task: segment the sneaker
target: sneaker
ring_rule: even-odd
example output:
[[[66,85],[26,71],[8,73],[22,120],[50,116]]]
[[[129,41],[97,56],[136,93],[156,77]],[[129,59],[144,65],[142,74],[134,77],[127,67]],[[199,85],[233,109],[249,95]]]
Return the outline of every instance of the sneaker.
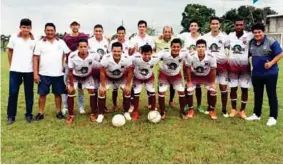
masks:
[[[139,116],[139,112],[133,112],[132,116],[132,120],[135,121],[137,120]]]
[[[104,119],[104,115],[103,114],[99,114],[96,120],[97,123],[101,123],[103,120]]]
[[[207,110],[203,112],[204,114],[208,115],[209,114],[209,110],[208,112]]]
[[[66,124],[72,124],[73,120],[74,120],[74,116],[70,116],[66,119],[65,123],[66,121]]]
[[[166,117],[166,113],[164,112],[159,113],[161,114],[161,119],[165,119]]]
[[[95,114],[90,114],[90,119],[92,122],[96,121],[96,117]]]
[[[68,109],[67,108],[63,108],[62,111],[63,115],[66,115],[68,111]]]
[[[134,109],[134,107],[135,106],[131,105],[128,111],[130,113],[132,113]]]
[[[247,118],[247,117],[244,110],[242,110],[239,112],[240,118],[244,119]]]
[[[206,111],[201,107],[203,106],[197,106],[197,111],[201,113],[204,113]]]
[[[64,116],[61,111],[59,113],[58,111],[56,115],[57,119],[63,119],[64,117]]]
[[[36,121],[40,121],[40,120],[44,119],[44,114],[38,113],[35,118]]]
[[[173,108],[175,105],[176,104],[172,101],[173,102],[169,102],[169,106]]]
[[[229,116],[230,117],[235,117],[237,114],[238,113],[236,109],[231,109]]]
[[[276,125],[277,121],[274,117],[269,117],[269,118],[266,125],[268,126],[272,126]]]
[[[79,108],[79,113],[81,114],[85,114],[86,113],[84,109],[85,108]]]
[[[25,116],[26,119],[28,123],[31,123],[33,120],[33,115],[28,115],[30,116]]]
[[[213,120],[216,120],[217,118],[215,111],[209,111],[210,118]]]
[[[132,120],[132,119],[129,112],[125,112],[124,115],[125,119],[129,121]]]
[[[250,121],[256,120],[260,120],[260,116],[259,118],[256,114],[251,115],[253,116],[247,117],[244,119]]]
[[[226,113],[222,112],[223,117],[228,118],[229,116],[227,112]]]
[[[187,114],[186,116],[189,118],[193,118],[194,114],[194,110],[192,109],[190,109]]]
[[[185,115],[187,114],[181,113],[180,114],[180,118],[184,120],[187,120],[189,118]]]
[[[9,117],[7,123],[7,125],[10,125],[14,123],[15,122],[15,118]]]

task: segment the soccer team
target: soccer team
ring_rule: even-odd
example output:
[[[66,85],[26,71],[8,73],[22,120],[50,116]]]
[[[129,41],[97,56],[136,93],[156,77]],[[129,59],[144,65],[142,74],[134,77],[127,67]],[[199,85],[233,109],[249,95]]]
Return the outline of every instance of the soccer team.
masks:
[[[77,91],[79,110],[81,114],[85,113],[83,91],[87,90],[89,94],[90,114],[90,121],[101,123],[104,118],[104,114],[109,111],[105,104],[107,91],[112,85],[112,92],[113,112],[118,109],[117,103],[118,89],[122,89],[123,95],[123,111],[125,119],[136,121],[139,117],[139,97],[144,85],[148,96],[148,107],[152,112],[159,109],[162,119],[166,118],[165,98],[167,89],[170,89],[169,106],[174,106],[173,98],[176,89],[179,97],[180,115],[181,119],[193,118],[195,114],[193,103],[193,95],[195,90],[197,101],[197,111],[209,115],[211,119],[216,120],[217,116],[215,110],[217,92],[216,85],[218,83],[221,95],[222,111],[223,117],[234,117],[238,115],[245,120],[260,120],[264,85],[266,85],[270,107],[270,117],[266,125],[271,126],[277,124],[278,104],[276,90],[279,69],[277,63],[283,55],[282,50],[278,42],[264,34],[265,29],[263,23],[258,23],[253,26],[250,33],[244,30],[244,20],[239,18],[235,22],[235,31],[228,35],[220,30],[221,20],[217,17],[211,17],[210,22],[210,32],[202,36],[199,30],[199,24],[197,20],[191,20],[188,31],[173,37],[173,29],[169,26],[164,26],[162,35],[155,38],[146,34],[147,22],[143,20],[138,21],[138,34],[129,40],[125,36],[127,31],[123,26],[117,27],[117,38],[111,41],[103,35],[103,26],[99,24],[94,26],[94,35],[91,37],[79,31],[80,25],[76,20],[69,25],[73,33],[65,35],[63,40],[56,37],[56,26],[52,23],[47,23],[44,30],[46,35],[40,40],[35,40],[31,32],[32,24],[31,20],[25,18],[20,21],[20,33],[11,36],[7,48],[7,53],[9,58],[10,70],[9,96],[7,112],[8,116],[8,124],[12,124],[16,118],[19,87],[24,82],[26,106],[26,119],[29,123],[34,120],[38,121],[44,119],[44,110],[47,96],[50,92],[50,86],[54,95],[57,112],[55,116],[59,119],[64,119],[64,115],[68,112],[66,123],[71,124],[74,119],[74,99]],[[248,90],[253,84],[255,97],[254,106],[254,114],[248,118],[245,113],[248,98]],[[33,100],[33,83],[38,84],[39,104],[39,112],[34,119],[32,114]],[[204,85],[207,90],[207,103],[208,107],[205,111],[201,105],[202,91],[200,85]],[[237,111],[237,93],[238,85],[241,89],[241,107]],[[231,110],[228,114],[226,107],[228,99],[228,86],[230,88]],[[154,76],[154,68],[158,68],[158,78]],[[253,70],[251,69],[249,57],[251,57]],[[157,92],[155,88],[155,81],[158,81]],[[158,109],[157,106],[156,93],[158,93]],[[61,109],[62,100],[63,105]]]

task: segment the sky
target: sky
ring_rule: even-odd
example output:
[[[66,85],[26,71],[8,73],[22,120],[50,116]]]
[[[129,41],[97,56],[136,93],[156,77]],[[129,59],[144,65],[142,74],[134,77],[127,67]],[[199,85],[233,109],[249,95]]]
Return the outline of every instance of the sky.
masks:
[[[93,26],[96,24],[103,24],[105,35],[110,37],[111,35],[115,34],[117,27],[121,25],[123,20],[124,25],[127,30],[127,34],[129,35],[137,31],[137,22],[142,19],[146,20],[149,26],[156,28],[158,32],[161,32],[164,25],[171,25],[176,33],[179,33],[182,29],[180,24],[182,17],[182,13],[186,5],[194,2],[196,0],[47,0],[1,0],[1,34],[12,34],[18,32],[20,19],[25,18],[30,18],[33,23],[33,33],[36,35],[44,35],[44,24],[51,21],[56,25],[57,31],[62,33],[66,32],[70,32],[69,24],[74,20],[78,21],[81,25],[80,31],[84,32],[88,34],[93,34]],[[251,5],[262,8],[269,6],[280,14],[283,14],[283,0],[260,0],[253,5],[252,0],[198,0],[199,4],[215,9],[217,16],[222,16],[224,13],[232,8],[236,8],[242,5]]]

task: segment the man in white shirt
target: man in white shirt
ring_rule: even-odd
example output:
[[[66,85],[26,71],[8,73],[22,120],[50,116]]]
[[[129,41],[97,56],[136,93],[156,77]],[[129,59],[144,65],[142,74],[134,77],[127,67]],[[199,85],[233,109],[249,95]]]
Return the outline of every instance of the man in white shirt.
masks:
[[[229,44],[229,39],[226,33],[221,32],[220,29],[221,24],[220,19],[221,18],[216,17],[212,17],[210,20],[210,26],[211,32],[208,33],[203,36],[203,39],[205,39],[207,43],[207,45],[211,54],[215,56],[217,60],[217,74],[216,81],[219,85],[219,86],[221,93],[222,111],[222,115],[225,117],[229,117],[229,116],[226,109],[228,96],[227,83],[228,85],[228,72],[227,53],[226,49],[228,48]]]
[[[45,26],[45,32],[46,36],[44,38],[37,42],[34,51],[33,61],[34,77],[34,82],[38,84],[39,104],[39,112],[36,117],[37,121],[44,119],[44,109],[46,100],[46,96],[50,93],[50,86],[52,86],[52,93],[54,94],[55,102],[57,113],[56,117],[59,119],[63,119],[64,117],[61,111],[61,104],[62,100],[61,96],[65,91],[65,87],[63,75],[64,75],[63,71],[65,54],[69,54],[70,50],[64,41],[56,37],[56,26],[52,23],[47,23]]]
[[[29,123],[32,122],[33,118],[32,112],[33,108],[33,85],[34,87],[33,78],[33,71],[32,64],[33,50],[35,46],[35,42],[34,37],[31,32],[32,27],[32,23],[30,19],[25,18],[20,21],[20,33],[12,35],[7,46],[7,51],[9,62],[10,69],[9,80],[10,78],[9,85],[9,94],[8,105],[7,109],[8,125],[14,123],[17,112],[17,106],[19,89],[23,80],[24,83],[25,94],[26,106],[26,111],[25,115],[26,119]]]

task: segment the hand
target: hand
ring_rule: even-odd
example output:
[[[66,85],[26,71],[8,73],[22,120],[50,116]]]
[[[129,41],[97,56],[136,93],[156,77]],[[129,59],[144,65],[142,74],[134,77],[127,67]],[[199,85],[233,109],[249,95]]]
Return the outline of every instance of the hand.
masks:
[[[125,94],[126,95],[130,95],[131,94],[131,90],[130,86],[125,86],[124,90]]]
[[[102,86],[99,88],[99,95],[101,96],[105,96],[106,90],[106,88]]]
[[[212,90],[212,89],[215,90],[216,88],[216,86],[214,82],[213,84],[211,84],[209,88]]]
[[[191,82],[187,82],[187,88],[189,88],[193,87],[192,83]]]
[[[68,85],[68,92],[71,93],[75,93],[75,90],[73,86],[72,85]]]
[[[265,69],[268,69],[272,67],[273,65],[273,63],[268,61],[267,59],[267,61],[264,65]]]
[[[163,38],[163,35],[159,35],[158,38],[160,40],[164,39]]]
[[[40,81],[40,78],[38,74],[35,74],[34,77],[34,81],[37,85]]]

